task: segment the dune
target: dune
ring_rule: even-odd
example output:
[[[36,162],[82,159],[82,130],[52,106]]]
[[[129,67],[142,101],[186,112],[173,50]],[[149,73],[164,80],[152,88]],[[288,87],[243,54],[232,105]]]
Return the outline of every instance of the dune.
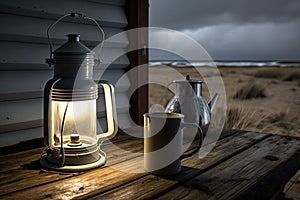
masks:
[[[227,102],[227,119],[225,124],[225,128],[231,128],[245,130],[287,135],[300,137],[300,120],[299,116],[300,108],[300,67],[287,67],[283,68],[277,67],[234,67],[218,67],[219,71],[225,86]],[[161,65],[155,66],[155,70],[151,70],[150,74],[152,82],[159,83],[163,80],[170,84],[174,78],[182,78],[188,74],[194,79],[203,79],[202,75],[193,67],[174,67],[175,72],[170,75],[170,71],[166,70],[166,66]],[[150,103],[150,107],[157,103],[164,106],[174,94],[170,90],[163,86],[158,84],[151,84],[149,89]],[[212,79],[220,74],[205,74],[205,79]],[[206,86],[203,90],[203,94],[208,100],[208,91]],[[172,83],[169,87],[176,87]]]

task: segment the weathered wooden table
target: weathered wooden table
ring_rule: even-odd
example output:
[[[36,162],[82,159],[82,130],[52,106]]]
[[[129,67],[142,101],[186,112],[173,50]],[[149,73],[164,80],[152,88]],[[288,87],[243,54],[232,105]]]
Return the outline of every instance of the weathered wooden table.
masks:
[[[107,163],[104,167],[80,173],[57,173],[41,169],[38,161],[42,148],[33,149],[1,156],[0,165],[1,174],[0,185],[0,199],[128,199],[254,199],[269,199],[277,194],[297,171],[300,165],[300,139],[277,135],[230,130],[224,132],[214,148],[205,158],[200,159],[195,155],[182,161],[183,168],[180,174],[170,177],[159,177],[145,172],[141,173],[129,173],[128,170],[134,172],[142,166],[143,139],[131,138],[122,133],[114,139],[113,144],[127,151],[119,151],[111,148],[112,145],[104,144],[103,148],[108,157]],[[129,151],[134,153],[124,154]]]

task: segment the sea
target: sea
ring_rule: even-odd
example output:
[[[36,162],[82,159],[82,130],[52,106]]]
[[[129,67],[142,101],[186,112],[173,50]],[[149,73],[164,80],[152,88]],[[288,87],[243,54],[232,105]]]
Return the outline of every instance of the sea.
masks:
[[[166,65],[174,67],[183,67],[192,66],[196,67],[207,66],[230,67],[300,67],[300,61],[249,61],[194,61],[190,62],[182,60],[153,60],[149,62],[150,66],[161,65]]]

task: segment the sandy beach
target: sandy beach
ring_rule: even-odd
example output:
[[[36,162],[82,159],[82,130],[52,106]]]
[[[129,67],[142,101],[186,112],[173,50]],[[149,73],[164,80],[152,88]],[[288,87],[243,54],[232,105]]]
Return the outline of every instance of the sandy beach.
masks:
[[[222,79],[225,87],[227,103],[227,116],[225,128],[230,128],[286,135],[295,136],[300,136],[300,120],[299,116],[300,108],[300,67],[287,67],[283,68],[277,67],[218,67]],[[158,65],[151,67],[150,78],[152,82],[159,83],[162,79],[166,83],[172,82],[173,78],[181,78],[189,74],[194,79],[203,79],[202,75],[193,67],[171,67],[176,71],[170,74],[169,66]],[[156,104],[160,104],[164,106],[173,95],[173,93],[165,87],[157,84],[151,84],[149,93],[150,97],[150,107]],[[219,74],[205,74],[205,80],[213,79]],[[209,100],[208,88],[204,86],[203,95]],[[169,88],[176,87],[172,83]],[[175,73],[178,72],[183,75],[181,76]]]

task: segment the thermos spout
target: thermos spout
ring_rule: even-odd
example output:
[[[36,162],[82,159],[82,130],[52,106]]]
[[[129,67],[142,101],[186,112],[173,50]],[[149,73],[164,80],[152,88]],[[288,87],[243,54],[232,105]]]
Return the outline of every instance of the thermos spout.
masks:
[[[213,97],[212,97],[210,101],[209,99],[208,105],[210,109],[211,112],[214,108],[214,106],[218,98],[219,94],[217,93],[215,93]]]

